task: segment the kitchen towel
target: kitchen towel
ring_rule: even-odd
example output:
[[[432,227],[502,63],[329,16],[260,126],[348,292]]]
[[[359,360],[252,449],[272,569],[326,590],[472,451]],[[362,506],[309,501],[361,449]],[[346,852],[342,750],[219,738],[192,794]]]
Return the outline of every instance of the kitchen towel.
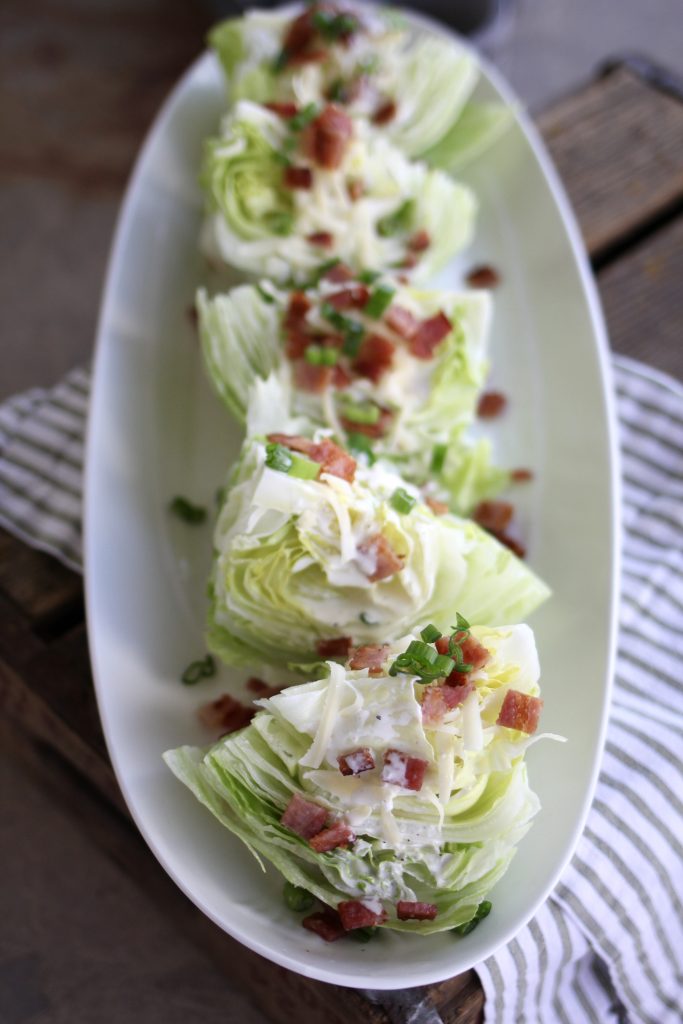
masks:
[[[673,380],[631,360],[614,357],[622,461],[623,533],[620,621],[616,677],[604,759],[593,805],[575,856],[548,901],[514,940],[477,967],[486,995],[486,1024],[605,1024],[613,1021],[649,1024],[679,1024],[683,1018],[683,494],[683,388]],[[51,390],[33,389],[0,405],[0,523],[25,541],[52,554],[74,569],[80,569],[82,472],[90,380],[88,371],[77,369]],[[397,1018],[406,1024],[438,1024],[440,1019],[422,988],[395,993]]]

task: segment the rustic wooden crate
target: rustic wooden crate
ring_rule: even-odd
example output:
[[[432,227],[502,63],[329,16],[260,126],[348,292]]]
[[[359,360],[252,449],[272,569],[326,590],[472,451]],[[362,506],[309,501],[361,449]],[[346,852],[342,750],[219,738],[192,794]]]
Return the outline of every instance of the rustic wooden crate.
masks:
[[[452,1024],[474,1024],[482,1019],[483,993],[473,970],[430,988],[372,996],[306,979],[269,963],[231,940],[189,903],[162,871],[131,824],[108,759],[95,702],[89,665],[81,577],[0,530],[0,704],[7,719],[22,726],[25,758],[56,798],[74,812],[97,844],[106,851],[211,959],[219,964],[234,984],[248,990],[274,1024],[342,1024],[363,1019],[370,1024],[408,1024],[422,1003],[427,1019]],[[683,352],[679,332],[683,316],[683,293],[678,256],[683,238],[683,103],[672,92],[653,83],[641,69],[619,64],[543,114],[538,122],[568,190],[596,270],[613,348],[683,377]]]

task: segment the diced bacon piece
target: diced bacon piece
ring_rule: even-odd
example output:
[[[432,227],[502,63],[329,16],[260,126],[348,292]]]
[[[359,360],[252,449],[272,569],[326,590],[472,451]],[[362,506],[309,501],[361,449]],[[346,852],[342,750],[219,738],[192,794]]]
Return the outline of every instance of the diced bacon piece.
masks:
[[[536,731],[543,703],[542,699],[514,690],[509,690],[506,694],[497,720],[497,724],[531,734]]]
[[[412,235],[407,244],[409,250],[415,253],[422,252],[429,248],[431,244],[431,238],[426,229],[420,229]]]
[[[290,118],[296,115],[299,109],[296,103],[292,102],[281,102],[271,101],[262,104],[268,109],[282,118]]]
[[[477,407],[477,417],[484,419],[493,419],[498,417],[505,409],[507,405],[507,398],[503,393],[495,391],[486,391],[480,396]]]
[[[339,638],[323,639],[318,641],[316,649],[319,656],[325,658],[331,658],[340,657],[347,658],[352,646],[352,641],[350,637],[337,637]]]
[[[368,901],[351,900],[340,902],[337,907],[343,927],[346,931],[369,927],[374,927],[385,922],[387,916],[379,901]]]
[[[199,317],[197,308],[195,303],[191,303],[186,309],[186,314],[188,321],[192,327],[196,329],[198,327],[198,323]]]
[[[422,716],[423,722],[427,725],[435,724],[441,721],[446,713],[447,709],[442,686],[435,683],[422,688],[421,699]]]
[[[289,189],[309,190],[312,188],[313,180],[313,175],[311,169],[306,167],[301,167],[291,166],[285,168],[283,176],[284,185]]]
[[[353,378],[347,369],[342,364],[338,362],[333,369],[333,387],[339,390],[342,390],[348,387],[351,383]]]
[[[289,54],[294,54],[303,50],[310,45],[316,33],[313,18],[313,8],[305,11],[291,22],[284,38],[284,50]]]
[[[247,680],[246,686],[248,690],[260,698],[266,698],[274,696],[282,692],[283,686],[270,686],[264,681],[256,677],[252,677]]]
[[[497,534],[506,530],[512,519],[514,511],[513,505],[508,502],[487,500],[479,503],[474,510],[473,517],[474,521],[487,530]]]
[[[222,736],[243,728],[248,725],[256,712],[255,708],[246,706],[227,693],[219,698],[200,707],[198,711],[199,720],[206,728],[215,731],[219,731]]]
[[[418,264],[418,255],[414,252],[406,252],[406,254],[398,265],[400,268],[408,270],[412,269]]]
[[[389,578],[404,568],[405,556],[397,554],[385,536],[380,533],[372,536],[359,544],[358,550],[374,558],[375,568],[368,578],[372,582],[377,582]]]
[[[344,283],[354,279],[354,272],[345,264],[340,262],[332,266],[323,274],[323,278],[333,283]]]
[[[384,436],[390,428],[394,415],[391,411],[380,407],[380,413],[379,418],[376,422],[371,424],[365,423],[358,423],[343,417],[340,418],[341,425],[347,433],[359,433],[372,438],[379,438]]]
[[[322,465],[322,471],[352,482],[355,476],[356,462],[349,454],[329,439],[325,439],[320,442],[315,442],[302,436],[281,434],[269,434],[268,442],[279,444],[304,454]]]
[[[453,325],[443,312],[439,312],[435,316],[421,321],[417,330],[411,337],[409,345],[410,351],[416,358],[425,359],[433,358],[435,350],[453,329]]]
[[[334,244],[334,237],[332,233],[327,231],[317,231],[306,236],[307,241],[314,246],[322,248],[331,248]]]
[[[284,320],[284,324],[286,328],[299,328],[301,325],[312,305],[311,301],[304,292],[297,291],[290,293],[287,311]]]
[[[317,394],[321,393],[331,386],[333,378],[333,367],[313,364],[304,359],[299,359],[293,365],[295,387],[299,390]]]
[[[374,757],[371,751],[367,748],[361,748],[344,755],[337,757],[340,771],[343,776],[357,775],[369,770],[374,769],[375,765]]]
[[[331,305],[337,310],[344,310],[353,308],[360,309],[364,307],[368,300],[370,293],[368,287],[362,284],[354,284],[354,285],[332,293],[325,297],[325,301]]]
[[[344,937],[346,933],[338,913],[330,908],[326,909],[308,916],[302,920],[302,926],[308,930],[316,934],[327,942],[332,942]]]
[[[327,810],[319,805],[302,797],[300,793],[295,793],[290,800],[280,820],[283,825],[303,838],[307,840],[318,834],[325,826],[328,814]]]
[[[453,634],[453,638],[459,645],[463,655],[464,664],[471,664],[474,672],[484,666],[490,658],[490,651],[469,633],[462,631]],[[448,655],[450,637],[440,637],[435,644],[438,653]],[[461,683],[463,674],[454,672],[449,680],[453,679],[453,685]]]
[[[522,483],[531,481],[534,477],[533,471],[527,468],[516,468],[511,471],[511,480],[516,483]]]
[[[392,304],[384,315],[384,322],[403,339],[408,340],[414,335],[418,328],[419,322],[417,318],[407,309],[397,304]]]
[[[292,361],[303,358],[307,348],[312,341],[311,337],[298,328],[290,328],[287,333],[285,348],[285,352],[288,358]]]
[[[448,710],[452,710],[462,704],[465,700],[475,689],[474,683],[468,682],[451,682],[453,675],[452,673],[445,682],[443,689],[443,695],[446,706]],[[466,675],[460,674],[461,680],[466,679]]]
[[[326,60],[328,54],[326,50],[322,48],[311,48],[291,55],[287,63],[293,65],[299,65],[307,63],[321,63]]]
[[[383,782],[413,791],[421,790],[428,764],[426,760],[412,756],[402,751],[394,749],[388,749],[384,754],[384,764],[381,776]]]
[[[434,920],[438,914],[438,907],[434,904],[425,902],[401,900],[397,902],[396,907],[397,916],[399,920]]]
[[[333,104],[328,104],[306,130],[303,142],[306,151],[318,166],[330,170],[338,168],[341,164],[353,132],[353,122],[347,114]]]
[[[473,288],[495,288],[500,282],[500,275],[493,267],[486,265],[482,265],[472,268],[466,276],[467,285]]]
[[[425,499],[425,503],[435,515],[443,515],[449,513],[449,506],[443,502],[428,496]]]
[[[383,125],[392,121],[395,117],[397,113],[397,103],[393,100],[387,100],[378,107],[373,115],[372,120],[375,125]]]
[[[361,670],[365,668],[371,669],[381,669],[387,658],[390,649],[388,645],[370,644],[361,646],[350,652],[349,663],[350,670]]]
[[[364,195],[365,189],[363,182],[359,179],[354,178],[347,180],[347,192],[352,202],[356,202]]]
[[[378,383],[385,372],[392,367],[395,351],[395,346],[390,340],[378,334],[373,333],[366,336],[363,340],[359,351],[353,363],[354,370],[361,376],[368,378],[374,383]]]
[[[309,844],[317,853],[324,853],[340,847],[346,848],[355,841],[355,834],[351,828],[346,824],[342,822],[337,822],[329,828],[320,832],[309,840]]]
[[[519,558],[524,558],[526,554],[526,548],[520,541],[505,531],[499,532],[491,531],[499,542],[509,549]]]

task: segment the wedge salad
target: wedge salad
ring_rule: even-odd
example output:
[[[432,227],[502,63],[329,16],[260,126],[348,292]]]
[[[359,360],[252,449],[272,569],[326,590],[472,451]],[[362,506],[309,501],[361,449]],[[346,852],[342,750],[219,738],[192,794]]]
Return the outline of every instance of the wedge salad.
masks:
[[[215,674],[215,659],[245,671],[251,706],[229,691],[199,708],[208,746],[171,749],[164,756],[170,770],[261,862],[273,865],[285,879],[284,900],[308,930],[331,942],[351,932],[365,941],[379,928],[423,935],[448,930],[464,936],[490,912],[490,895],[540,807],[527,779],[524,752],[535,740],[541,706],[535,639],[525,620],[549,595],[549,588],[522,560],[524,549],[509,526],[514,506],[497,498],[502,488],[534,478],[531,469],[499,469],[483,424],[506,406],[503,394],[483,391],[489,370],[488,335],[497,271],[480,266],[469,287],[431,288],[423,283],[467,245],[474,231],[477,198],[449,174],[484,149],[505,126],[508,111],[472,99],[479,73],[475,56],[456,42],[407,27],[394,11],[316,1],[296,10],[250,13],[220,24],[209,36],[225,76],[229,103],[216,134],[206,142],[200,180],[206,202],[200,245],[214,268],[241,271],[241,284],[199,288],[195,307],[204,361],[215,392],[245,431],[241,452],[220,491],[208,588],[207,654],[181,676],[191,686]],[[207,514],[180,496],[170,506],[188,522],[200,524]]]

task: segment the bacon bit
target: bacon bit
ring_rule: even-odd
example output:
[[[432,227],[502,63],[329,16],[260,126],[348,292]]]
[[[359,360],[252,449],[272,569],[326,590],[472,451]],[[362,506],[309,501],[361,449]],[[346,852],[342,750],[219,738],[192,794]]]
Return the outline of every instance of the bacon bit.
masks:
[[[323,248],[329,248],[333,246],[334,242],[334,237],[332,233],[325,231],[320,231],[318,232],[314,232],[306,236],[307,241],[312,245]]]
[[[356,202],[364,195],[365,189],[363,182],[359,179],[349,179],[347,182],[347,190],[349,197],[352,202]]]
[[[284,185],[289,189],[309,190],[312,188],[313,176],[311,169],[306,167],[296,167],[293,166],[285,168],[283,177]]]
[[[302,926],[308,930],[314,933],[327,942],[333,942],[344,937],[346,933],[338,913],[330,908],[326,908],[324,911],[318,912],[308,916],[302,920]]]
[[[406,285],[410,284],[410,277],[406,274],[397,274],[396,278],[399,283]]]
[[[425,499],[425,503],[435,515],[442,515],[447,514],[450,510],[448,504],[428,496]]]
[[[421,790],[428,764],[426,760],[410,756],[404,752],[394,749],[387,749],[384,754],[384,765],[381,776],[383,782],[413,791]]]
[[[352,376],[341,363],[337,363],[333,369],[333,387],[339,390],[342,390],[348,387],[352,381]]]
[[[345,264],[340,262],[336,264],[323,274],[323,279],[327,280],[333,283],[345,283],[354,279],[354,272]]]
[[[505,409],[507,405],[507,398],[503,393],[495,391],[489,391],[484,393],[480,396],[477,408],[477,414],[479,418],[486,419],[492,419],[498,417]]]
[[[358,900],[351,900],[338,903],[338,910],[343,927],[346,931],[375,926],[382,924],[386,921],[387,915],[383,908],[378,911]]]
[[[347,146],[353,133],[353,122],[349,116],[333,104],[328,104],[313,122],[306,128],[303,143],[305,150],[320,167],[330,170],[338,168],[342,163]]]
[[[470,694],[475,691],[474,683],[468,682],[452,684],[450,680],[453,674],[444,682],[443,693],[445,703],[448,710],[452,710],[462,704]]]
[[[418,261],[418,257],[416,253],[412,252],[408,252],[400,262],[398,265],[400,268],[408,270],[413,269],[417,265]]]
[[[304,798],[297,792],[291,798],[280,820],[282,825],[307,840],[318,834],[325,826],[328,813],[326,809],[315,803]]]
[[[316,649],[319,656],[326,658],[331,658],[340,657],[347,658],[352,647],[352,641],[350,637],[337,637],[339,638],[323,639],[318,641]]]
[[[343,776],[357,775],[366,771],[374,769],[375,765],[374,757],[371,751],[367,748],[361,748],[344,755],[337,757],[340,771]]]
[[[394,414],[389,410],[380,407],[380,416],[376,423],[370,424],[361,424],[341,417],[340,421],[343,428],[347,433],[359,433],[372,438],[381,438],[389,431],[392,422]]]
[[[226,735],[243,728],[248,725],[256,713],[256,709],[246,706],[227,693],[219,698],[200,707],[197,713],[200,721],[206,728],[212,731],[220,730],[221,735]]]
[[[301,452],[322,465],[322,471],[352,482],[355,476],[356,462],[348,453],[327,438],[320,442],[315,442],[302,436],[281,434],[270,434],[267,439],[272,443],[281,444],[295,451]]]
[[[431,243],[431,238],[428,232],[424,229],[420,229],[407,241],[408,249],[415,253],[424,251],[430,247]]]
[[[381,669],[385,662],[390,649],[388,645],[370,644],[361,646],[350,652],[349,663],[350,670],[361,670],[365,668],[371,669]]]
[[[509,690],[506,694],[497,720],[497,724],[531,734],[536,731],[543,703],[542,699],[514,690]]]
[[[328,852],[336,848],[346,848],[355,841],[356,836],[352,829],[346,824],[342,822],[338,822],[314,836],[309,840],[309,844],[316,852],[321,853]]]
[[[500,282],[500,275],[494,268],[488,265],[481,265],[473,268],[466,276],[466,283],[473,288],[495,288]]]
[[[384,319],[387,325],[400,336],[408,341],[414,335],[418,328],[419,322],[415,316],[407,309],[397,304],[392,304],[384,315]]]
[[[305,318],[312,305],[311,301],[305,293],[300,291],[295,291],[290,294],[287,312],[284,319],[284,323],[285,327],[290,328],[300,327],[301,323]]]
[[[308,345],[311,344],[311,337],[296,327],[288,330],[285,348],[285,352],[288,358],[293,361],[303,358]]]
[[[321,48],[308,50],[297,54],[291,55],[287,64],[296,65],[300,65],[306,63],[321,63],[327,59],[327,51]]]
[[[395,118],[397,111],[397,103],[393,100],[388,100],[381,104],[377,109],[373,115],[372,120],[374,124],[379,125],[387,124]]]
[[[467,697],[475,688],[472,683],[465,683],[455,686],[435,683],[423,688],[422,699],[422,715],[425,725],[435,724],[441,721],[447,712],[461,705]]]
[[[303,391],[318,394],[323,392],[332,384],[333,376],[333,368],[329,366],[315,365],[304,359],[299,359],[294,364],[294,379],[295,387]]]
[[[373,333],[364,338],[359,351],[353,363],[353,368],[356,373],[371,380],[375,384],[379,382],[384,373],[393,365],[395,346],[390,340],[378,334]]]
[[[409,347],[412,355],[418,358],[427,360],[433,358],[435,350],[453,329],[453,325],[443,312],[439,312],[438,314],[421,322],[417,330],[410,340]]]
[[[290,118],[296,115],[300,108],[293,102],[280,102],[270,101],[263,104],[264,107],[283,118]]]
[[[498,541],[513,552],[520,559],[526,557],[526,548],[522,543],[505,531],[500,533],[491,531]]]
[[[199,316],[198,315],[198,311],[195,303],[191,303],[186,310],[186,315],[188,320],[192,327],[196,329],[198,325]]]
[[[370,296],[370,291],[368,287],[362,284],[355,284],[347,288],[332,293],[325,297],[325,301],[339,311],[353,308],[360,309],[364,307],[368,301]]]
[[[503,501],[489,501],[481,501],[476,507],[473,513],[473,520],[488,531],[498,534],[506,530],[512,520],[514,508],[511,503]]]
[[[511,471],[510,476],[512,481],[516,483],[523,483],[528,482],[534,479],[534,475],[533,471],[527,468],[518,468]]]
[[[263,680],[257,677],[250,677],[246,683],[246,687],[249,691],[258,695],[262,695],[269,691],[270,689],[269,685]]]
[[[434,920],[438,914],[438,907],[434,904],[416,901],[407,901],[403,900],[397,902],[396,907],[397,916],[399,920]]]
[[[363,553],[374,556],[375,562],[375,569],[369,577],[370,582],[377,582],[390,577],[404,568],[405,556],[397,554],[385,536],[380,533],[372,536],[361,543],[357,548]]]
[[[484,666],[490,658],[490,651],[469,633],[460,631],[453,634],[453,638],[460,647],[463,655],[463,662],[472,665],[475,672]],[[434,643],[438,653],[447,655],[449,653],[450,637],[441,637]],[[463,682],[462,673],[453,672],[448,680],[453,680],[453,685]]]

